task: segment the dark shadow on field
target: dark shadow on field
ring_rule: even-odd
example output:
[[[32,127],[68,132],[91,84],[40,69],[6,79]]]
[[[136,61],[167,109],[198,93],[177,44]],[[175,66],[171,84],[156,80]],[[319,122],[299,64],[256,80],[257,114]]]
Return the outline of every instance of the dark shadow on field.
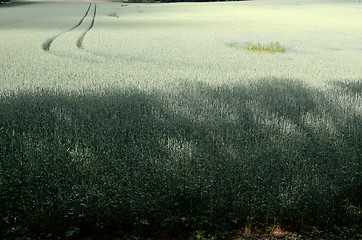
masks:
[[[336,82],[335,85],[339,87],[343,90],[353,94],[362,94],[362,80],[358,80],[360,81],[350,82]]]
[[[8,8],[15,7],[24,6],[38,4],[41,2],[8,2],[4,4],[0,4],[0,8]]]
[[[308,87],[297,81],[274,79],[269,79],[245,86],[229,86],[213,87],[204,83],[186,81],[180,84],[178,93],[155,92],[151,93],[135,90],[101,90],[97,92],[70,93],[39,90],[35,92],[12,93],[0,97],[0,193],[1,219],[7,219],[2,226],[10,228],[12,219],[20,219],[25,227],[42,231],[64,231],[70,227],[77,227],[85,231],[103,231],[107,229],[116,229],[157,232],[163,229],[173,229],[185,233],[184,229],[207,229],[212,227],[229,228],[249,222],[311,224],[329,223],[345,213],[346,205],[361,205],[360,141],[361,137],[361,116],[344,105],[334,101],[334,94]]]

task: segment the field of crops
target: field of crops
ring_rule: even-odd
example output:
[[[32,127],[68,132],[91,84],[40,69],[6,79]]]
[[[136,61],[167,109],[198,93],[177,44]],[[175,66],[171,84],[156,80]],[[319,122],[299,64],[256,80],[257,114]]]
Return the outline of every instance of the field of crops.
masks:
[[[131,233],[138,236],[191,236],[194,232],[199,239],[208,235],[220,238],[239,234],[234,229],[275,226],[294,228],[318,227],[351,224],[358,227],[361,222],[362,178],[361,167],[362,107],[362,3],[357,0],[324,0],[317,3],[307,0],[258,0],[239,2],[148,4],[96,2],[92,3],[20,2],[0,5],[0,239],[32,234],[40,236],[70,236],[105,233]],[[249,51],[244,46],[276,43],[283,45],[284,53]],[[343,236],[356,236],[353,230]]]

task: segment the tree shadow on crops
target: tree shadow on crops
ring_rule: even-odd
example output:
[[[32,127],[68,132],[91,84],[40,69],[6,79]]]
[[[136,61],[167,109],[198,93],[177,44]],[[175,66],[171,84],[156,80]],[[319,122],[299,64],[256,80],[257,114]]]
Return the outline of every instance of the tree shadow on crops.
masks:
[[[39,4],[39,2],[7,2],[9,3],[1,4],[0,3],[0,8],[9,8],[14,7],[25,6],[30,5]]]
[[[347,106],[334,101],[336,93],[323,92],[293,80],[267,79],[245,86],[228,86],[214,87],[204,83],[186,81],[180,84],[178,92],[171,94],[160,92],[148,93],[136,90],[104,90],[97,92],[69,93],[40,90],[32,93],[14,93],[0,97],[0,151],[2,175],[0,202],[2,218],[21,215],[28,227],[36,229],[41,221],[41,229],[64,229],[73,226],[89,229],[100,223],[109,228],[126,225],[132,228],[133,223],[144,228],[155,226],[151,222],[165,225],[171,216],[176,216],[172,223],[178,226],[192,221],[207,225],[207,222],[244,223],[250,219],[259,219],[277,218],[281,221],[317,222],[340,214],[346,201],[352,204],[360,204],[361,194],[359,190],[361,186],[359,167],[361,127],[361,115]],[[205,216],[207,221],[196,220],[191,216]],[[30,221],[36,216],[38,222]]]
[[[336,82],[335,85],[339,87],[343,90],[353,94],[357,94],[361,95],[362,93],[362,80],[358,80],[360,81],[350,82]]]

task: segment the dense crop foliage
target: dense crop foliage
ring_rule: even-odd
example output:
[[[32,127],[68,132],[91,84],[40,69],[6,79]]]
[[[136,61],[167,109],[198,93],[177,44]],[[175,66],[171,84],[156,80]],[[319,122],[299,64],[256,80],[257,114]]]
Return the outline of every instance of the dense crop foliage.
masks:
[[[361,224],[361,171],[362,81],[360,40],[362,31],[359,4],[311,4],[270,3],[255,1],[238,3],[178,4],[172,5],[162,4],[148,5],[105,3],[65,3],[21,4],[0,8],[0,67],[0,238],[7,238],[34,233],[44,237],[50,233],[62,236],[91,233],[131,232],[140,235],[186,236],[195,231],[199,237],[211,233],[223,238],[228,231],[256,226],[328,226],[346,223]],[[283,54],[242,51],[229,46],[244,46],[249,42],[273,42],[280,41],[287,51]],[[322,22],[319,15],[322,8],[324,16]]]
[[[337,95],[312,89],[292,81],[270,79],[245,87],[229,87],[213,88],[206,84],[188,82],[178,94],[147,93],[135,90],[122,92],[111,90],[100,92],[69,93],[48,91],[22,92],[1,97],[1,155],[2,183],[2,216],[10,225],[15,223],[16,218],[31,229],[50,229],[64,231],[69,227],[76,226],[86,232],[119,227],[129,229],[138,228],[143,231],[167,229],[171,226],[176,229],[193,228],[207,229],[215,224],[221,228],[230,223],[235,227],[249,223],[260,223],[329,224],[345,214],[348,207],[358,205],[361,198],[360,155],[361,117],[353,108],[353,104],[342,106],[334,99]]]

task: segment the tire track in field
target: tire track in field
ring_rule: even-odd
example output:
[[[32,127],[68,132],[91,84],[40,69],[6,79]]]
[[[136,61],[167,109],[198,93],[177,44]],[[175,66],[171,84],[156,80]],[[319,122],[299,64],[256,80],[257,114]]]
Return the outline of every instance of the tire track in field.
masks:
[[[82,34],[81,34],[76,43],[77,47],[80,49],[84,48],[82,46],[84,38],[89,31],[93,28],[95,20],[97,8],[97,6],[98,5],[94,4],[94,11],[92,20],[91,24],[87,30]]]
[[[77,24],[73,27],[60,33],[59,33],[52,37],[46,40],[42,45],[43,50],[45,51],[49,51],[50,47],[54,40],[63,34],[68,32],[72,31],[81,25],[84,20],[87,16],[91,7],[92,3],[90,3],[88,8],[85,14],[81,19],[78,24]],[[93,24],[94,20],[92,23]]]

